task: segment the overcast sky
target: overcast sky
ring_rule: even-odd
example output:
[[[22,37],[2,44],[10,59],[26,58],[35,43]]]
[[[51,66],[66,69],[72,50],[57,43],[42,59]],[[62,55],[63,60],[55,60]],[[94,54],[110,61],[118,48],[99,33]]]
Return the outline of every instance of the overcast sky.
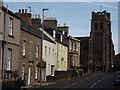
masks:
[[[40,14],[41,16],[42,8],[49,8],[49,11],[45,11],[45,16],[48,17],[56,17],[58,21],[58,25],[59,24],[63,25],[65,23],[69,26],[70,30],[70,35],[75,36],[88,36],[90,35],[91,25],[91,21],[90,23],[91,17],[91,12],[93,11],[97,12],[101,11],[101,7],[99,6],[102,6],[102,10],[106,10],[106,11],[111,13],[112,29],[112,35],[113,41],[115,45],[115,49],[116,55],[118,52],[118,3],[116,2],[23,2],[7,2],[3,4],[5,5],[5,7],[7,3],[8,5],[8,7],[11,11],[16,12],[19,10],[17,9],[23,9],[28,8],[25,6],[31,6],[32,8],[32,14]],[[83,1],[81,0],[75,0],[78,1]],[[69,1],[74,1],[72,0],[68,0]],[[117,1],[119,0],[115,0],[113,1]],[[39,1],[38,0],[34,0],[37,1]],[[64,1],[68,1],[66,0],[64,0]],[[46,1],[48,0],[43,0]],[[55,0],[50,0],[53,1]],[[12,1],[14,0],[10,0]],[[87,0],[89,1],[91,0]],[[97,0],[93,0],[95,1]],[[113,0],[109,0],[111,1]],[[39,0],[40,1],[42,0]]]

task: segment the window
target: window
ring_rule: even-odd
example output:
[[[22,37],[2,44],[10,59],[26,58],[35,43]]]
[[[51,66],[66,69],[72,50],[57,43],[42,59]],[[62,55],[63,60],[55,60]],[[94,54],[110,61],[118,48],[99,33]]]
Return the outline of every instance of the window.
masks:
[[[54,57],[54,48],[53,50],[53,59]]]
[[[22,45],[22,55],[25,56],[26,50],[26,42],[27,41],[23,40]]]
[[[71,48],[73,51],[73,42],[71,42]]]
[[[76,42],[75,44],[75,51],[76,49]]]
[[[70,51],[72,48],[72,42],[70,40],[69,45]]]
[[[78,51],[79,46],[78,45],[80,44],[76,43],[76,51]]]
[[[73,50],[75,50],[75,43],[73,43]]]
[[[47,54],[47,46],[45,46],[45,57]]]
[[[100,29],[103,29],[103,23],[100,23]]]
[[[97,23],[94,24],[94,29],[97,30]]]
[[[12,49],[8,49],[7,56],[7,70],[10,70],[11,68],[12,55]]]
[[[70,54],[70,65],[72,65],[72,56]]]
[[[36,58],[40,57],[39,56],[39,45],[37,45],[36,48]]]
[[[55,39],[55,34],[56,34],[55,30],[53,30],[53,36]]]
[[[13,36],[13,18],[10,17],[9,20],[9,35],[12,36]]]
[[[74,67],[75,63],[75,59],[74,61],[75,57],[76,56],[72,56],[72,64]]]
[[[38,77],[38,67],[36,65],[35,77],[36,80]]]
[[[54,65],[51,65],[51,76],[54,76]]]
[[[50,55],[50,46],[49,48],[49,57]]]
[[[22,80],[24,80],[24,78],[25,74],[23,73],[25,73],[24,69],[25,71],[25,65],[22,65]]]
[[[61,34],[60,41],[61,41],[61,43],[63,38]]]
[[[78,56],[76,56],[76,66],[78,66]]]

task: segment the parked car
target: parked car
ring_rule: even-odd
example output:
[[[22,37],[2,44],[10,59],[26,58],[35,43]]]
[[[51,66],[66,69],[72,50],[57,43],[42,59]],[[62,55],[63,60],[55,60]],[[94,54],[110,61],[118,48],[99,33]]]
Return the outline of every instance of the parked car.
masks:
[[[115,73],[114,74],[114,85],[116,86],[120,86],[120,71]]]

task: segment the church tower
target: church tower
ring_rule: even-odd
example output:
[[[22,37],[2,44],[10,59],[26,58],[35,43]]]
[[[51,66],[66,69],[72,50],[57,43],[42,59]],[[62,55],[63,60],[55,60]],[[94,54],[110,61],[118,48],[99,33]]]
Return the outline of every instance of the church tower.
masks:
[[[109,71],[111,66],[110,67],[111,63],[111,44],[112,42],[111,35],[112,37],[111,28],[110,13],[109,13],[105,11],[101,12],[96,12],[98,13],[92,12],[91,27],[91,33],[90,31],[91,39],[91,58],[93,62],[93,64],[97,67],[94,69],[99,70]]]

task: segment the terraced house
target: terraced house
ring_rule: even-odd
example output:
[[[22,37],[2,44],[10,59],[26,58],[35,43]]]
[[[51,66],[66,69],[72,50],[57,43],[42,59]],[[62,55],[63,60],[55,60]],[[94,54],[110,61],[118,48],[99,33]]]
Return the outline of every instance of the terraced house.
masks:
[[[1,65],[2,77],[3,79],[7,79],[16,78],[15,74],[16,75],[17,75],[19,68],[18,69],[19,61],[19,50],[20,42],[19,44],[20,36],[20,18],[14,14],[14,13],[3,6],[1,7],[2,9],[0,13],[0,22],[1,20],[0,25],[1,25],[0,32],[1,48],[0,47],[1,51],[1,55],[0,53],[1,57],[0,58],[1,58],[1,62],[2,66]]]
[[[69,36],[68,39],[69,43],[69,47],[68,60],[68,69],[70,72],[74,70],[78,70],[80,66],[80,40],[77,39],[71,36]]]
[[[41,57],[41,34],[40,30],[33,27],[32,24],[31,13],[29,13],[28,14],[27,9],[21,9],[23,10],[18,10],[20,11],[15,14],[21,18],[21,26],[20,35],[21,33],[20,40],[20,51],[19,68],[20,72],[19,74],[22,80],[25,80],[29,86],[32,83],[34,83],[38,81],[40,81],[40,67],[39,69],[37,65]]]
[[[68,56],[68,42],[67,38],[68,34],[68,26],[64,26],[66,25],[60,27],[60,25],[58,28],[57,23],[57,22],[56,18],[50,18],[52,17],[45,19],[44,21],[45,27],[45,31],[49,33],[52,37],[55,37],[56,45],[56,51],[57,49],[56,56],[55,65],[56,65],[54,69],[55,70],[55,74],[54,72],[55,76],[54,79],[49,77],[47,78],[50,80],[52,79],[53,81],[67,78],[67,70]]]

